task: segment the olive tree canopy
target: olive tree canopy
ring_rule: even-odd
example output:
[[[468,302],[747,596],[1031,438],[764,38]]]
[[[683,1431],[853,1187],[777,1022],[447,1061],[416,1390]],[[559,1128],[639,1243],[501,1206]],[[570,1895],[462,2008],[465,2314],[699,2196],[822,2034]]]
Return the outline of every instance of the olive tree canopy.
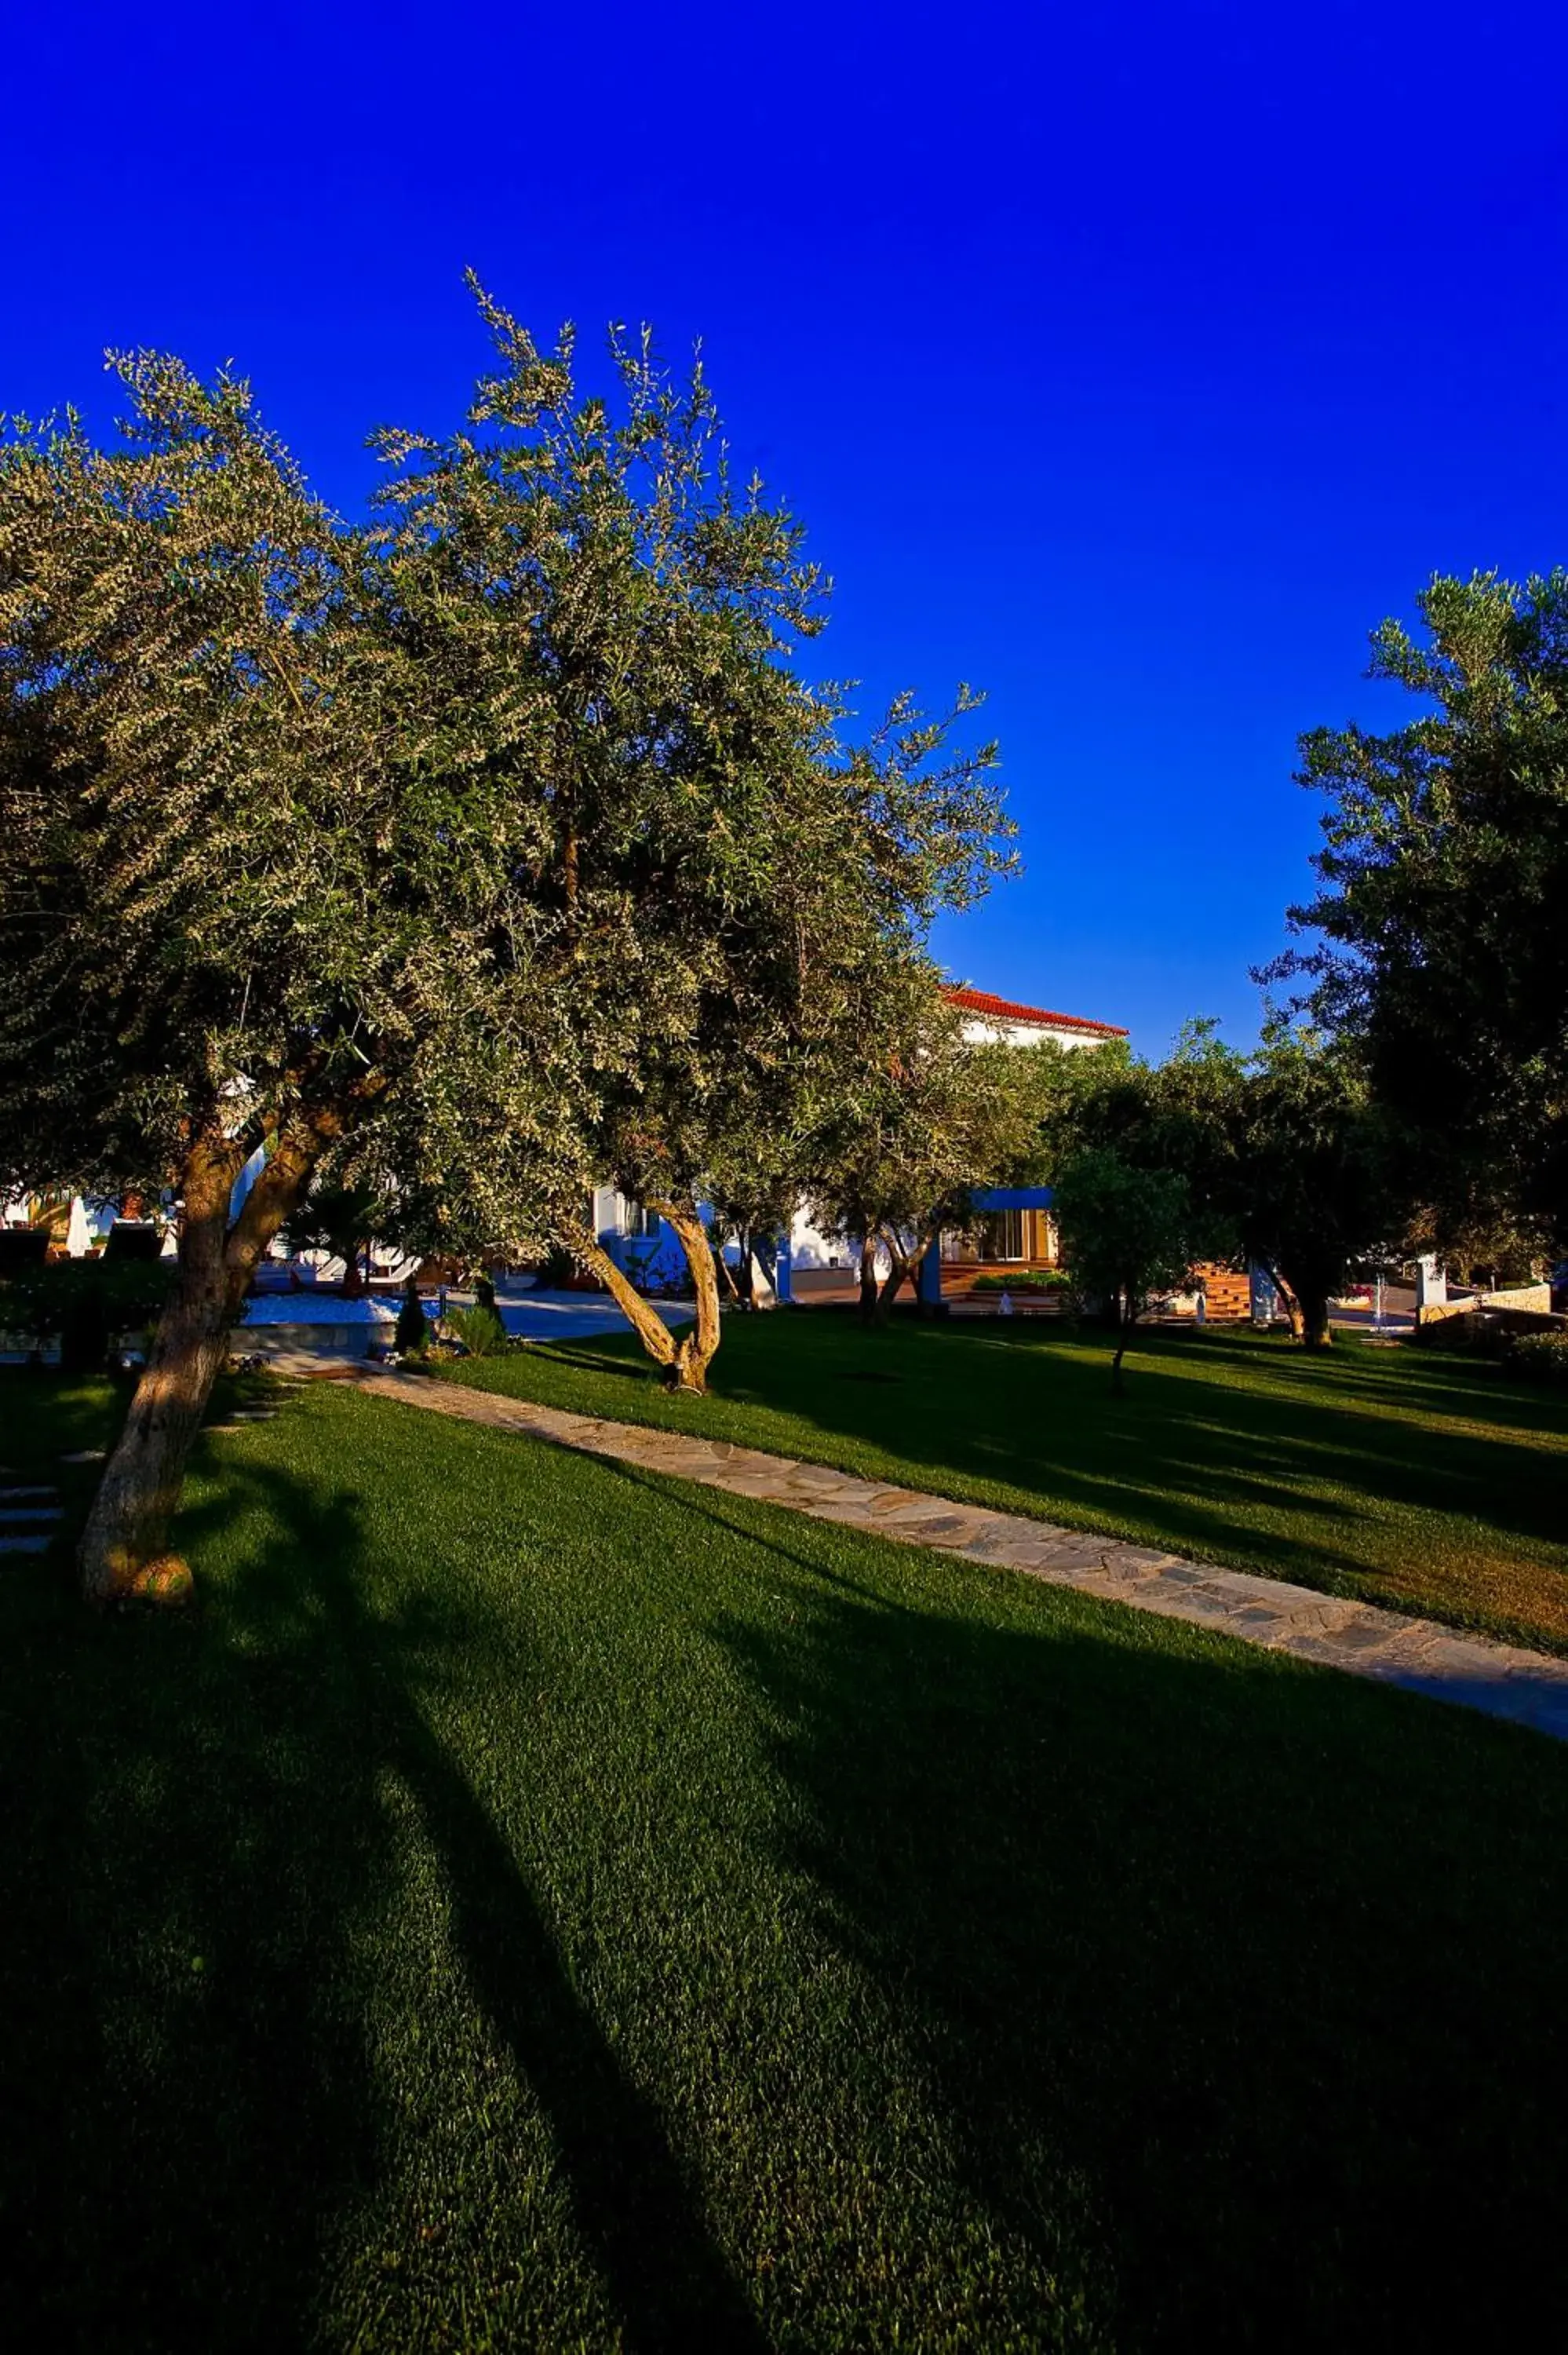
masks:
[[[404,1211],[450,1238],[536,1245],[579,1229],[582,1195],[638,1139],[667,1152],[672,1203],[688,1200],[743,1074],[754,1081],[784,1039],[800,1063],[835,991],[850,1021],[883,963],[911,957],[933,907],[974,894],[1006,855],[988,751],[937,762],[943,733],[904,707],[882,737],[846,746],[842,697],[809,687],[794,658],[821,621],[822,587],[789,514],[729,481],[705,385],[668,377],[647,342],[611,336],[611,397],[578,394],[569,335],[548,355],[482,296],[498,357],[458,432],[377,437],[392,476],[367,522],[349,525],[325,509],[232,376],[205,385],[174,359],[139,353],[116,361],[132,414],[118,444],[98,448],[78,419],[11,428],[0,464],[0,1181],[172,1189],[181,1203],[179,1277],[83,1543],[90,1592],[155,1592],[182,1575],[161,1566],[187,1449],[255,1264],[327,1156],[338,1179],[394,1191]],[[233,1178],[260,1142],[267,1166],[232,1217]]]

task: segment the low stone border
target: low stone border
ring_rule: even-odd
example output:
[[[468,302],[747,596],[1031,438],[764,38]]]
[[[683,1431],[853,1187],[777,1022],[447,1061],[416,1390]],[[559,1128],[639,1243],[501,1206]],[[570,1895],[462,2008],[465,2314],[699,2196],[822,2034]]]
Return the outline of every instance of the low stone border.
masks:
[[[1499,1718],[1568,1741],[1568,1661],[1260,1575],[1199,1563],[1160,1550],[687,1433],[599,1419],[413,1375],[366,1370],[355,1385],[367,1393],[495,1429],[512,1431],[914,1544],[1026,1574]]]

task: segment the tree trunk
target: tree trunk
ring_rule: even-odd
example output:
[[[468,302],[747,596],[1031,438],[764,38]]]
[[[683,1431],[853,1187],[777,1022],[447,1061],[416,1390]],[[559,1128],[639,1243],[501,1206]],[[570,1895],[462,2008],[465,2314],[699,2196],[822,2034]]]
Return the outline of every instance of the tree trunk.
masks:
[[[1330,1321],[1330,1305],[1327,1294],[1308,1290],[1300,1299],[1300,1328],[1298,1337],[1304,1348],[1316,1350],[1331,1348],[1332,1335]]]
[[[1300,1306],[1294,1291],[1284,1276],[1277,1263],[1254,1251],[1251,1255],[1255,1264],[1272,1285],[1278,1299],[1285,1311],[1292,1338],[1298,1341],[1303,1337],[1303,1320]]]
[[[573,1256],[603,1282],[633,1327],[649,1356],[660,1366],[668,1387],[702,1393],[705,1389],[706,1369],[720,1343],[720,1307],[715,1259],[706,1232],[695,1212],[650,1199],[647,1207],[666,1220],[678,1238],[693,1277],[697,1310],[695,1327],[677,1339],[668,1325],[598,1242],[581,1237],[571,1245]]]
[[[260,1248],[233,1260],[227,1248],[228,1193],[243,1156],[220,1138],[207,1137],[191,1149],[185,1174],[185,1207],[175,1288],[162,1314],[146,1369],[138,1384],[122,1434],[104,1472],[80,1541],[79,1560],[87,1599],[103,1603],[133,1595],[164,1602],[182,1599],[191,1586],[188,1570],[167,1554],[169,1529],[180,1499],[185,1463],[228,1347],[230,1325],[254,1269]]]
[[[649,1356],[668,1373],[675,1359],[676,1344],[668,1324],[638,1291],[622,1270],[598,1241],[580,1236],[569,1245],[572,1257],[586,1270],[599,1277],[632,1326]]]
[[[176,1280],[118,1443],[106,1467],[78,1549],[84,1594],[98,1603],[132,1596],[157,1602],[180,1602],[191,1592],[190,1572],[165,1550],[189,1452],[228,1348],[229,1329],[263,1252],[299,1201],[321,1155],[380,1099],[388,1082],[385,1073],[372,1071],[334,1103],[308,1107],[299,1103],[273,1132],[271,1152],[230,1230],[228,1212],[234,1180],[249,1154],[243,1143],[213,1125],[197,1132],[185,1156]]]
[[[878,1302],[879,1320],[885,1318],[904,1284],[908,1281],[916,1294],[917,1307],[922,1315],[931,1314],[930,1305],[920,1298],[920,1274],[926,1254],[939,1230],[918,1234],[913,1245],[907,1252],[899,1241],[884,1234],[891,1260],[890,1273],[881,1291]]]
[[[1123,1296],[1128,1305],[1118,1311],[1118,1343],[1113,1358],[1111,1371],[1111,1389],[1113,1396],[1124,1396],[1123,1359],[1133,1332],[1138,1311],[1130,1305],[1134,1295],[1129,1290]]]
[[[738,1252],[737,1264],[734,1276],[734,1291],[737,1306],[746,1311],[755,1311],[756,1305],[751,1233],[748,1225],[736,1230],[736,1239]]]
[[[718,1348],[721,1337],[721,1316],[715,1257],[710,1239],[694,1205],[678,1205],[666,1200],[653,1200],[648,1205],[675,1231],[693,1278],[696,1307],[695,1324],[675,1344],[668,1378],[673,1388],[702,1394],[705,1391],[707,1369]]]
[[[879,1300],[879,1290],[875,1269],[877,1241],[874,1235],[862,1240],[859,1267],[859,1313],[863,1322],[868,1324],[877,1321]]]
[[[879,1323],[886,1323],[892,1306],[910,1273],[910,1263],[907,1257],[890,1246],[890,1271],[878,1294],[876,1305],[876,1318]]]
[[[1332,1337],[1330,1323],[1330,1295],[1331,1279],[1314,1269],[1298,1269],[1282,1284],[1293,1337],[1305,1348],[1316,1350],[1331,1348]],[[1282,1268],[1275,1281],[1285,1275]]]

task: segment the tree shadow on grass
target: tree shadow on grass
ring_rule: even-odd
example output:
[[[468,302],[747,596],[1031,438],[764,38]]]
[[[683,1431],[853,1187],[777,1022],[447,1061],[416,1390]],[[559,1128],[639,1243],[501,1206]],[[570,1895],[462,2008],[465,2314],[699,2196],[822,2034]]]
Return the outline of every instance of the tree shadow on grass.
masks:
[[[1424,1384],[1414,1402],[1374,1376],[1366,1388],[1297,1359],[1287,1384],[1239,1387],[1223,1376],[1257,1369],[1258,1345],[1161,1337],[1130,1367],[1126,1400],[1100,1392],[1087,1348],[932,1334],[917,1342],[909,1379],[899,1390],[804,1380],[794,1396],[770,1398],[766,1359],[743,1369],[757,1391],[831,1434],[887,1448],[920,1484],[958,1493],[964,1481],[1013,1490],[1021,1509],[1088,1516],[1101,1526],[1127,1526],[1197,1554],[1266,1555],[1269,1570],[1330,1587],[1376,1572],[1366,1545],[1350,1540],[1357,1523],[1397,1510],[1462,1517],[1525,1544],[1562,1545],[1563,1451],[1532,1444],[1534,1427],[1502,1402],[1508,1428],[1472,1433],[1436,1427],[1420,1417],[1457,1412],[1442,1384]],[[1562,1435],[1562,1417],[1538,1425],[1545,1442]]]
[[[1553,1933],[1568,1896],[1568,1758],[1560,1749],[1418,1702],[1198,1638],[1161,1643],[1077,1597],[1022,1592],[916,1554],[874,1593],[826,1569],[816,1532],[773,1549],[800,1597],[793,1626],[736,1614],[721,1632],[766,1707],[791,1806],[780,1811],[779,1864],[815,1885],[824,1932],[889,1991],[916,2066],[940,2084],[976,2197],[1050,2269],[1061,2265],[1061,2186],[1085,2184],[1111,2343],[1130,2348],[1504,2344],[1508,2317],[1568,2289],[1559,2211],[1568,2176],[1561,2103],[1568,2056]],[[693,1513],[757,1532],[756,1509],[693,1500]]]
[[[687,2190],[655,2109],[630,2083],[568,1982],[547,1923],[482,1800],[425,1722],[418,1693],[483,1637],[471,1596],[460,1611],[428,1598],[391,1617],[369,1606],[361,1515],[347,1494],[323,1511],[319,1493],[272,1466],[228,1465],[220,1499],[185,1517],[181,1537],[194,1547],[250,1507],[269,1537],[214,1602],[182,1621],[89,1620],[58,1586],[9,1591],[0,1638],[0,1710],[12,1796],[8,1865],[6,2158],[0,2179],[9,2245],[8,2319],[24,2344],[130,2350],[295,2347],[313,2335],[335,2232],[374,2195],[382,2170],[390,2098],[368,2047],[365,1944],[397,1933],[387,1902],[398,1876],[388,1785],[410,1800],[444,1884],[450,1937],[473,1998],[546,2119],[572,2222],[629,2349],[761,2346],[753,2316]]]
[[[658,1386],[659,1369],[652,1359],[644,1354],[633,1360],[596,1349],[590,1345],[574,1345],[562,1342],[547,1341],[533,1345],[539,1348],[547,1348],[550,1359],[582,1368],[597,1374]]]
[[[727,1329],[708,1401],[669,1401],[654,1383],[630,1403],[647,1369],[614,1343],[541,1349],[534,1362],[617,1378],[637,1419],[697,1430],[722,1425],[726,1408],[775,1410],[850,1446],[881,1448],[938,1487],[965,1480],[1005,1484],[1048,1513],[1054,1505],[1106,1513],[1129,1486],[1178,1501],[1172,1532],[1196,1550],[1224,1543],[1234,1508],[1277,1510],[1282,1518],[1323,1511],[1311,1489],[1339,1484],[1338,1518],[1358,1518],[1357,1487],[1374,1504],[1478,1518],[1528,1542],[1560,1543],[1564,1414],[1559,1403],[1512,1385],[1501,1391],[1477,1384],[1471,1369],[1403,1351],[1393,1364],[1355,1346],[1319,1361],[1284,1344],[1218,1330],[1204,1335],[1146,1334],[1130,1363],[1125,1401],[1108,1396],[1108,1349],[1052,1332],[985,1333],[914,1323],[885,1334],[815,1323],[810,1311],[779,1328],[770,1319]],[[1366,1565],[1330,1533],[1326,1546],[1295,1533],[1298,1573],[1312,1580]],[[1288,1572],[1293,1535],[1269,1533]],[[778,1434],[782,1452],[797,1451],[799,1432]],[[722,1432],[768,1445],[766,1431]]]

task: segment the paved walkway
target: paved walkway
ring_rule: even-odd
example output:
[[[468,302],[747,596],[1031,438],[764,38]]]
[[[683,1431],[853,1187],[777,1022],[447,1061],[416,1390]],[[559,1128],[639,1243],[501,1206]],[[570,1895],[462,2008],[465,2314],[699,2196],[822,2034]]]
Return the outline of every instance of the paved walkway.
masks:
[[[1568,1741],[1568,1662],[1259,1575],[1198,1563],[1159,1550],[694,1435],[610,1422],[417,1376],[366,1371],[356,1385],[372,1395],[620,1461],[893,1539],[1007,1569],[1468,1708]]]

